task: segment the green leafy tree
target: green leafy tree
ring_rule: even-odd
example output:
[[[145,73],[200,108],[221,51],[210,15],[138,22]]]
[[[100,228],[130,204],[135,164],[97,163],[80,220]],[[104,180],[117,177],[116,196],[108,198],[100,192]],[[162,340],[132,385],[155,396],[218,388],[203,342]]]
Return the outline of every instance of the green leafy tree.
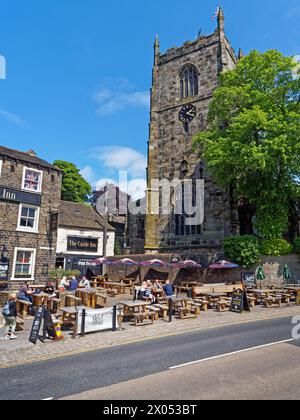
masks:
[[[53,164],[62,170],[63,177],[62,182],[62,200],[66,201],[82,203],[88,202],[90,198],[92,193],[92,189],[90,185],[82,176],[79,169],[72,163],[57,160]]]
[[[208,115],[208,130],[197,135],[194,141],[194,145],[204,159],[217,184],[223,188],[232,192],[236,200],[248,204],[256,209],[255,226],[260,235],[265,239],[282,238],[282,234],[287,231],[291,201],[299,199],[300,155],[300,129],[299,94],[300,88],[299,79],[296,75],[296,63],[292,58],[284,57],[279,51],[269,51],[264,54],[254,51],[239,61],[235,69],[222,74],[220,78],[220,86],[215,92]]]
[[[253,236],[249,235],[237,237],[230,237],[225,239],[223,243],[225,253],[228,258],[238,263],[241,267],[245,268],[249,268],[257,264],[260,260],[261,255],[259,242],[257,238]]]

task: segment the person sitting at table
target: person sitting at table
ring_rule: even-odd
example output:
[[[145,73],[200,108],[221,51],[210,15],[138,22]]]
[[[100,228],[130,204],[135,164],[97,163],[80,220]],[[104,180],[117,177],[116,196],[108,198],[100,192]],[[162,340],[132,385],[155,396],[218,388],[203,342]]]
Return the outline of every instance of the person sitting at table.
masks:
[[[55,289],[54,284],[50,281],[48,281],[46,286],[44,290],[44,293],[50,296],[49,297],[49,298],[53,298],[56,297]]]
[[[163,287],[161,283],[157,280],[153,283],[155,284],[152,286],[158,290],[163,290]]]
[[[60,282],[59,287],[59,291],[63,291],[62,292],[67,290],[69,287],[69,282],[67,278],[68,277],[63,277],[61,281]]]
[[[79,283],[78,282],[77,278],[74,276],[73,276],[70,282],[69,289],[69,291],[76,291],[78,288]]]
[[[138,298],[139,300],[143,300],[143,299],[145,295],[145,293],[147,289],[147,282],[144,281],[142,284],[142,285],[139,290],[138,294]]]
[[[87,289],[87,290],[91,288],[89,280],[85,277],[83,277],[79,283],[79,286],[78,287],[82,289]]]
[[[167,280],[163,288],[165,296],[166,296],[166,298],[170,299],[174,297],[174,292],[173,287],[170,282],[170,280]]]
[[[25,283],[23,283],[19,290],[17,297],[19,300],[27,302],[32,303],[31,291],[29,293],[28,284],[26,281]]]
[[[144,298],[149,299],[151,299],[151,302],[152,304],[156,302],[156,298],[155,297],[152,293],[152,287],[149,287],[149,284],[147,284],[147,287],[144,293]]]

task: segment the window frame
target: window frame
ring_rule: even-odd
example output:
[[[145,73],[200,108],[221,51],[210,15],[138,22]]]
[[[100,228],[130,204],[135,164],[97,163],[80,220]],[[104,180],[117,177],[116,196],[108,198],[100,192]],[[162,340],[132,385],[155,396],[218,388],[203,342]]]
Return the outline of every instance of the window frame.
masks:
[[[3,161],[4,160],[0,159],[0,179],[2,175]]]
[[[14,251],[14,257],[12,271],[12,276],[11,280],[16,281],[33,281],[34,279],[35,272],[36,254],[36,248],[32,248],[16,247]],[[16,271],[17,255],[19,251],[27,252],[31,252],[32,254],[31,269],[31,277],[26,277],[28,278],[22,277],[16,277]]]
[[[23,169],[22,186],[22,190],[28,192],[37,194],[41,194],[42,190],[43,175],[43,171],[32,168],[26,166],[25,165]],[[27,170],[41,174],[40,175],[40,179],[39,186],[38,190],[32,190],[25,188],[25,180],[26,172]]]
[[[31,205],[22,203],[20,203],[19,207],[18,220],[17,231],[29,233],[39,233],[39,224],[40,208],[36,206]],[[32,228],[21,226],[22,210],[24,207],[28,207],[27,208],[36,210],[36,216],[35,221],[34,228]]]
[[[194,97],[199,95],[199,70],[194,64],[190,63],[184,66],[179,73],[179,87],[180,99],[183,100]]]

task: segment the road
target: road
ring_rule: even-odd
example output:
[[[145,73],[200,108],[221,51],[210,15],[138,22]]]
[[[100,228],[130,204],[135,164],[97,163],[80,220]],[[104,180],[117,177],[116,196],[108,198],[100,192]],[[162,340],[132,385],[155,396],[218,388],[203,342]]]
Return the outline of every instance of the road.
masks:
[[[187,370],[194,373],[200,367],[196,364],[169,371],[171,367],[175,367],[192,362],[277,342],[291,340],[292,323],[290,318],[285,318],[216,328],[129,345],[123,346],[52,360],[35,363],[30,365],[1,369],[0,400],[37,400],[49,398],[57,399],[83,393],[93,390],[105,389],[109,391],[108,387],[125,384],[132,380],[135,384],[144,383],[153,376],[161,379],[161,384],[165,379],[164,375],[180,375]],[[292,342],[259,350],[253,350],[253,354],[263,352],[251,360],[252,352],[229,356],[227,360],[232,361],[233,379],[243,378],[238,368],[234,369],[234,361],[244,357],[248,360],[246,364],[248,371],[253,362],[260,360],[259,370],[264,371],[263,355],[267,352],[277,351],[278,357],[286,361],[285,371],[295,372],[295,357],[299,358],[299,343]],[[207,360],[205,377],[209,378],[212,373],[216,374],[217,367],[221,370],[225,359]],[[296,377],[291,380],[291,394],[300,390],[300,373],[298,369]],[[189,388],[197,385],[196,377],[190,374],[191,380]],[[131,399],[139,398],[134,387],[125,389],[132,389]],[[272,365],[282,366],[276,362],[275,353],[271,354]],[[167,398],[178,398],[178,393],[170,389],[171,394]],[[197,396],[190,393],[190,397],[200,398],[198,391]],[[281,345],[287,348],[283,353]],[[293,391],[297,383],[297,391]],[[274,374],[280,374],[278,369]],[[94,398],[101,398],[95,394]]]

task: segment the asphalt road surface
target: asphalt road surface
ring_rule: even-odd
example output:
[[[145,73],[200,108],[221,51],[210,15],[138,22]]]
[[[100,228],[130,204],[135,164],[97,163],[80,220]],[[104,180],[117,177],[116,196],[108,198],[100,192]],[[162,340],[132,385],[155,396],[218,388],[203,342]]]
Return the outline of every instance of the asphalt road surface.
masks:
[[[175,336],[142,342],[141,343],[110,348],[88,353],[16,367],[1,369],[0,394],[0,400],[37,400],[50,398],[57,399],[83,393],[92,390],[97,390],[139,379],[159,374],[169,374],[178,375],[185,370],[196,371],[197,364],[180,368],[181,365],[238,351],[277,342],[291,340],[292,322],[291,317],[216,328]],[[294,366],[295,352],[300,361],[299,342],[293,342],[283,345],[293,349],[291,357],[284,357],[290,361],[289,369]],[[214,366],[222,363],[221,359],[215,359],[207,362],[213,373]],[[295,379],[293,384],[291,380],[291,395],[297,381],[297,389],[300,389],[300,379]],[[173,394],[168,398],[180,398],[177,393]],[[131,399],[138,398],[132,389]],[[233,355],[228,357],[234,360],[241,356]],[[179,366],[179,369],[170,370],[170,368]],[[257,355],[257,360],[263,361]],[[238,371],[235,377],[240,377]],[[260,369],[264,369],[263,362]],[[209,370],[206,375],[210,375]]]

